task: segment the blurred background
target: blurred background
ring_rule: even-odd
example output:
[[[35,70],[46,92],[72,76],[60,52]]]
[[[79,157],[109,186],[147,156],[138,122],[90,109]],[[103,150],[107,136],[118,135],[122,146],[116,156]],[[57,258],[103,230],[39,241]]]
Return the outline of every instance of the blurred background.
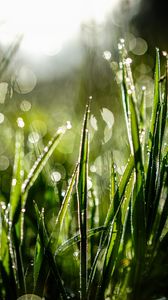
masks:
[[[147,108],[150,112],[153,90],[153,76],[155,45],[163,50],[167,48],[168,42],[166,10],[166,1],[146,0],[90,0],[34,1],[8,0],[1,4],[0,19],[0,160],[1,190],[3,194],[9,193],[9,187],[12,169],[14,142],[18,118],[23,118],[25,126],[25,144],[26,160],[25,167],[27,172],[43,146],[54,133],[56,129],[67,121],[71,122],[72,128],[60,144],[57,155],[57,164],[53,159],[52,168],[53,178],[58,182],[70,174],[77,157],[83,113],[88,97],[92,97],[92,106],[90,126],[91,130],[91,156],[92,168],[90,172],[97,172],[100,176],[104,173],[99,154],[105,154],[113,148],[114,158],[118,166],[118,172],[122,174],[128,155],[128,147],[121,105],[120,89],[121,75],[118,65],[118,42],[124,38],[129,57],[133,60],[132,64],[135,80],[135,87],[138,93],[143,86],[147,86]]]

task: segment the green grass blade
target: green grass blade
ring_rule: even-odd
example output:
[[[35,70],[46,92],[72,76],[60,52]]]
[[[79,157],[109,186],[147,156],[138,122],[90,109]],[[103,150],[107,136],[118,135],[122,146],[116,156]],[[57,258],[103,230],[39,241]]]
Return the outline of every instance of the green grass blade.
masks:
[[[55,256],[59,255],[63,255],[65,251],[66,251],[74,245],[75,245],[81,241],[81,238],[80,233],[77,233],[76,235],[71,238],[67,240],[62,244],[58,247],[55,253]],[[89,238],[93,237],[95,234],[100,233],[107,230],[107,227],[101,226],[94,228],[88,230],[88,234],[87,232],[88,238]]]
[[[62,137],[65,134],[67,127],[65,126],[58,129],[55,136],[53,138],[44,149],[42,153],[34,164],[25,180],[22,185],[22,194],[25,195],[29,190],[31,186],[32,186],[42,170],[45,166],[48,160],[52,154],[56,147],[60,141]]]
[[[54,255],[49,247],[49,241],[45,227],[44,221],[43,214],[41,215],[38,209],[37,205],[35,205],[38,220],[39,234],[41,247],[44,249],[44,256],[42,252],[41,251],[40,256],[38,256],[34,259],[37,259],[39,264],[37,269],[35,266],[34,272],[35,278],[34,276],[35,284],[35,290],[39,287],[38,283],[46,279],[47,276],[49,271],[51,270],[55,279],[55,281],[57,285],[58,291],[59,291],[61,295],[63,300],[67,300],[67,295],[64,286],[55,260]],[[43,273],[45,268],[45,274]],[[41,268],[44,267],[43,269]],[[40,280],[39,278],[40,275]]]
[[[105,255],[101,278],[99,285],[97,297],[96,299],[100,299],[100,300],[104,298],[104,293],[107,287],[114,272],[119,254],[122,250],[125,231],[126,231],[126,227],[128,215],[129,210],[128,210],[134,185],[134,178],[133,176],[129,179],[124,195],[124,199],[121,206],[119,211],[118,212],[115,216],[112,226],[110,230],[108,239],[108,243],[105,250]],[[121,199],[118,199],[118,205],[120,200]],[[114,231],[116,231],[116,234],[114,234]],[[117,204],[116,202],[116,206],[118,206]]]
[[[104,224],[104,227],[110,229],[111,227],[111,234],[114,232],[112,228],[113,228],[114,222],[117,215],[123,202],[124,198],[124,194],[129,181],[134,167],[134,157],[131,155],[124,172],[121,178],[115,193],[114,199],[110,204]],[[99,246],[96,254],[94,262],[91,268],[91,270],[89,276],[87,293],[88,295],[90,294],[96,271],[98,261],[104,247],[107,241],[109,230],[107,232],[103,233],[102,234],[100,240]],[[114,203],[117,202],[118,206],[114,208]],[[118,200],[120,200],[119,202],[118,204]]]
[[[158,200],[158,206],[159,204],[162,208],[162,209],[157,207],[157,208],[154,225],[153,228],[153,233],[152,242],[154,250],[155,251],[158,244],[159,244],[162,233],[163,230],[167,220],[168,214],[167,215],[168,209],[168,173],[167,166],[168,158],[168,154],[166,154],[162,162],[162,166],[160,174],[159,183],[159,187],[157,191],[157,195],[158,199],[163,199],[160,201]]]
[[[155,135],[156,127],[156,123],[157,115],[160,104],[160,60],[159,49],[156,49],[156,55],[155,70],[155,74],[154,91],[154,99],[152,113],[150,128],[149,139],[148,145],[149,149],[147,150],[151,151],[154,144]]]
[[[12,182],[11,186],[10,199],[10,216],[9,216],[11,223],[12,221],[12,226],[18,221],[19,213],[20,213],[19,208],[21,209],[20,196],[21,198],[21,186],[23,181],[24,171],[23,165],[24,151],[24,143],[23,130],[21,127],[16,133],[15,153],[14,165],[13,170]]]
[[[57,245],[60,232],[62,228],[63,222],[65,218],[66,213],[70,202],[72,193],[76,178],[78,170],[78,164],[77,164],[73,173],[68,187],[65,195],[60,209],[57,217],[56,220],[54,228],[49,240],[48,247],[54,255],[55,252],[57,248]]]
[[[161,165],[161,151],[164,131],[167,106],[167,94],[165,95],[163,103],[161,101],[161,93],[160,70],[160,62],[159,51],[157,48],[156,53],[155,78],[155,83],[154,100],[152,114],[150,131],[149,136],[149,141],[148,145],[150,153],[146,177],[145,197],[146,199],[147,223],[147,236],[149,240],[155,220],[155,216],[159,202],[156,191],[157,191],[158,181]],[[165,91],[166,94],[168,93]]]
[[[129,180],[134,167],[134,157],[131,155],[128,161],[127,165],[123,174],[118,185],[118,186],[117,190],[115,194],[114,200],[115,202],[115,197],[118,197],[120,200],[121,198],[120,205],[122,204],[122,198],[124,194],[127,184]],[[113,210],[113,200],[110,204],[107,215],[104,225],[105,226],[109,226],[115,214],[118,212],[119,206],[118,207],[116,211]]]
[[[77,187],[78,210],[79,228],[81,237],[80,246],[80,296],[81,300],[82,300],[86,299],[87,279],[88,266],[87,249],[87,244],[88,240],[87,233],[87,211],[88,193],[87,189],[88,173],[88,157],[89,153],[88,148],[88,125],[90,109],[90,103],[87,104],[83,124],[82,132],[80,149],[79,158],[79,168],[76,187]]]

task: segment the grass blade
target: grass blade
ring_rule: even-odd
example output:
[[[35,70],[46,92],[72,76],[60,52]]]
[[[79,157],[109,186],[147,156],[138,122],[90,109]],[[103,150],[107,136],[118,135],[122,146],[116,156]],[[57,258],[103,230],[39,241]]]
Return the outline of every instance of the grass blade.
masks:
[[[87,202],[88,194],[87,196],[88,167],[88,153],[89,155],[88,148],[88,124],[90,109],[90,103],[89,103],[86,108],[83,125],[82,131],[80,151],[79,158],[79,168],[77,180],[77,185],[76,183],[77,189],[78,208],[79,228],[81,237],[80,246],[80,296],[81,300],[87,299],[86,298],[87,280],[88,264],[87,259],[88,261],[87,254],[87,238],[88,240],[87,233]]]
[[[34,164],[25,180],[22,185],[22,194],[25,195],[33,184],[39,175],[42,170],[45,166],[48,160],[52,154],[62,137],[65,133],[67,128],[67,126],[65,126],[60,128],[59,128],[56,134],[53,138],[44,149],[42,153]]]
[[[15,153],[14,165],[13,170],[13,174],[11,187],[10,198],[10,221],[12,222],[12,226],[18,221],[19,213],[19,207],[21,210],[20,196],[21,198],[21,187],[23,180],[24,172],[23,168],[24,148],[24,143],[23,130],[21,127],[16,133]]]

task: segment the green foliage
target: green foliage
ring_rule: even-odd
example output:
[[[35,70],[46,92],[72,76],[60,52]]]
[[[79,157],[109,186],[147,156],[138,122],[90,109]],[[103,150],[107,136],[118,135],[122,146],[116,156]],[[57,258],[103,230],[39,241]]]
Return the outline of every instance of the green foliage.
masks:
[[[123,174],[119,176],[116,169],[112,147],[111,154],[109,189],[108,201],[106,215],[101,225],[102,215],[98,214],[95,193],[98,189],[93,179],[92,190],[88,189],[89,175],[89,133],[90,99],[87,105],[82,128],[78,162],[69,181],[65,195],[60,204],[55,201],[56,209],[53,213],[53,221],[50,225],[47,215],[47,207],[44,202],[40,184],[44,179],[40,175],[66,131],[66,126],[60,128],[39,156],[26,176],[24,170],[24,135],[23,128],[18,128],[16,133],[15,154],[9,203],[7,207],[1,200],[0,214],[0,299],[14,300],[22,294],[33,293],[51,300],[56,294],[58,299],[121,299],[136,300],[155,299],[161,296],[167,296],[166,287],[163,292],[160,287],[160,282],[165,281],[168,271],[161,275],[161,269],[164,265],[166,255],[168,230],[166,225],[168,213],[168,151],[165,137],[167,129],[167,57],[165,65],[165,78],[161,81],[160,60],[159,50],[156,48],[156,55],[154,89],[154,97],[150,125],[146,120],[145,90],[143,89],[139,107],[131,67],[131,63],[124,45],[120,48],[120,70],[122,74],[121,95],[130,150],[130,156]],[[34,229],[34,239],[31,247],[32,255],[28,253],[33,261],[33,267],[28,262],[26,244],[29,237],[29,229]],[[28,200],[32,211],[32,218],[26,214]],[[40,195],[40,201],[32,199],[32,190],[34,195]],[[95,226],[95,219],[98,215],[100,219],[97,226]],[[159,285],[153,287],[153,281]]]

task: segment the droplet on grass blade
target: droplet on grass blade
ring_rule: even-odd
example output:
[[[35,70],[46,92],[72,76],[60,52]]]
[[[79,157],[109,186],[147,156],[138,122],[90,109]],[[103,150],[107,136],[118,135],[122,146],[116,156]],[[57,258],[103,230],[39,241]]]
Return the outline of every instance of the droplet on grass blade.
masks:
[[[103,52],[103,56],[106,61],[107,59],[107,61],[111,59],[111,52],[106,50],[106,51]]]
[[[61,179],[61,175],[58,171],[54,171],[53,173],[52,171],[51,178],[53,182],[59,182]]]
[[[18,127],[22,128],[26,125],[25,124],[22,118],[20,116],[17,120]]]
[[[120,41],[121,44],[125,44],[125,39],[121,38]]]
[[[162,55],[166,57],[168,56],[166,55],[168,55],[166,51],[162,51]]]
[[[72,127],[72,125],[70,121],[67,121],[66,124],[67,129],[71,129]]]
[[[12,186],[16,186],[17,181],[16,178],[13,178],[12,181]]]
[[[123,45],[119,43],[118,46],[118,50],[122,50],[123,49]]]
[[[128,58],[125,59],[124,63],[128,66],[132,63],[132,59],[128,57]]]

